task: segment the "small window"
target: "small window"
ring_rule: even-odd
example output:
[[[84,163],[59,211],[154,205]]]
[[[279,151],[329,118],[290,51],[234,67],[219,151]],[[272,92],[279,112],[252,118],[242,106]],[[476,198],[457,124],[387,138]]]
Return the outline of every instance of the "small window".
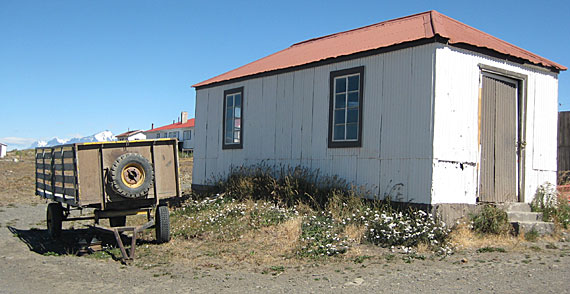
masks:
[[[183,139],[184,141],[191,140],[191,131],[189,130],[185,131],[183,133]]]
[[[168,135],[169,138],[178,138],[178,132],[169,132]]]
[[[244,102],[243,91],[243,87],[224,91],[223,112],[223,139],[222,149],[241,149],[243,146],[243,106]]]
[[[362,139],[362,118],[364,67],[357,67],[355,68],[331,72],[330,77],[330,92],[329,115],[329,148],[361,147]]]

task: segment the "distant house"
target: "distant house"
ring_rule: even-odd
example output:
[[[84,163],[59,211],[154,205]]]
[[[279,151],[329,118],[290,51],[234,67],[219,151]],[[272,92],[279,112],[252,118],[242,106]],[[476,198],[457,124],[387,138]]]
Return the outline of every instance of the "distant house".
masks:
[[[117,140],[120,141],[127,141],[142,140],[146,139],[146,135],[145,135],[144,131],[140,130],[133,130],[135,131],[130,131],[117,135],[116,136]]]
[[[2,158],[6,156],[7,149],[7,145],[3,143],[0,143],[0,158]]]
[[[193,189],[207,188],[210,178],[227,175],[232,166],[251,165],[259,163],[306,167],[324,174],[336,175],[373,192],[371,196],[421,204],[472,204],[492,202],[531,202],[538,186],[547,181],[556,183],[558,74],[567,68],[434,11],[421,13],[302,42],[236,69],[196,84],[196,137],[193,172]]]
[[[179,141],[179,150],[193,150],[194,146],[193,140],[194,134],[194,118],[188,119],[188,112],[182,112],[178,122],[174,122],[171,124],[163,126],[156,128],[152,127],[151,129],[144,132],[147,139],[170,138],[177,138]]]

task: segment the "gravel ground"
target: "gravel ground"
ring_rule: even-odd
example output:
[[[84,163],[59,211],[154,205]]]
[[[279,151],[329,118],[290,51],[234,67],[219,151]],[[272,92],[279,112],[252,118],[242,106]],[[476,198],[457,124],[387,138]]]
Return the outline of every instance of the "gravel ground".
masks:
[[[433,293],[459,293],[463,292],[498,293],[570,293],[570,242],[537,242],[517,251],[478,253],[474,250],[457,253],[442,260],[431,255],[424,260],[417,259],[407,263],[402,259],[403,255],[397,253],[390,258],[365,259],[362,263],[348,262],[332,262],[325,264],[308,264],[274,269],[266,271],[250,267],[222,268],[194,267],[175,261],[170,264],[148,269],[138,266],[126,266],[111,259],[100,259],[70,254],[54,255],[54,248],[61,248],[48,239],[44,223],[46,204],[11,204],[0,208],[0,289],[0,293],[207,293],[215,292],[224,293],[252,292],[257,293],[320,293],[324,292],[347,293],[365,292],[394,293],[420,292]],[[80,236],[82,231],[78,228],[73,231],[67,231],[63,236]]]

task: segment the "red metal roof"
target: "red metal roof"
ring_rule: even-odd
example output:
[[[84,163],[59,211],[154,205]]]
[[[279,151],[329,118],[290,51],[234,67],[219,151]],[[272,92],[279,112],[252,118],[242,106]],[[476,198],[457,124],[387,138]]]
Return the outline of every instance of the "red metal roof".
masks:
[[[561,71],[568,69],[563,66],[487,34],[433,10],[355,29],[309,40],[294,44],[288,48],[220,75],[194,85],[192,87],[198,87],[272,71],[294,67],[366,51],[383,48],[403,43],[432,38],[437,35],[446,39],[448,44],[465,44],[488,49],[507,55],[519,58],[533,64]]]
[[[114,136],[117,137],[126,137],[137,134],[143,132],[142,130],[132,130],[134,131],[130,131]]]
[[[194,123],[195,119],[194,118],[190,118],[186,123],[183,123],[179,122],[164,126],[148,130],[144,132],[147,132],[160,131],[173,129],[182,128],[194,127]]]

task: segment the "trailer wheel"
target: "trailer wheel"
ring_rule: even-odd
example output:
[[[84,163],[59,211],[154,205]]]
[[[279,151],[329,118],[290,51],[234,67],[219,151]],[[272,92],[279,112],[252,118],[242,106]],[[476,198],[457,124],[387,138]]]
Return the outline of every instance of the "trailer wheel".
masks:
[[[170,239],[170,225],[169,210],[167,206],[160,206],[156,208],[155,217],[155,223],[156,241],[159,243],[167,243]]]
[[[62,231],[63,209],[62,205],[59,203],[49,203],[47,209],[47,229],[50,236],[55,239],[60,236]]]
[[[127,153],[117,158],[117,159],[110,168],[110,177],[112,189],[118,194],[127,198],[139,198],[147,195],[153,180],[153,168],[149,161],[141,155],[136,153]]]
[[[111,227],[122,227],[126,225],[126,216],[116,216],[118,217],[113,217],[109,218],[109,222]]]

